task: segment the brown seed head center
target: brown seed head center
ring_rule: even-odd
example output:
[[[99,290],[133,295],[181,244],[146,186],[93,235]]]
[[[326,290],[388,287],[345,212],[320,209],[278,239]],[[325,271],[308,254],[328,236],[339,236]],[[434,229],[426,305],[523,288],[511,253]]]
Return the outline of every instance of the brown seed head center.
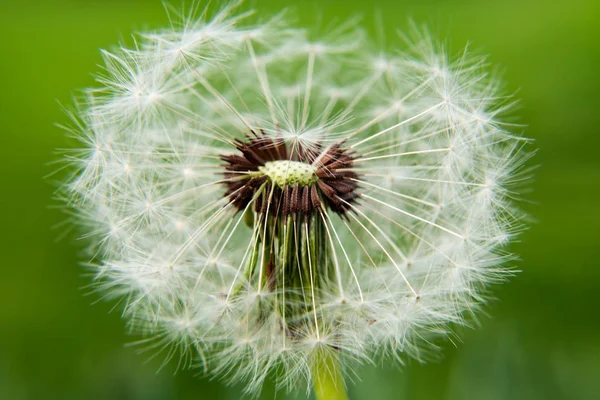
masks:
[[[232,204],[239,210],[245,210],[252,204],[256,213],[268,213],[275,216],[284,216],[300,214],[308,216],[313,213],[328,209],[342,216],[351,210],[358,196],[358,176],[353,170],[354,156],[341,142],[325,147],[319,144],[308,148],[296,142],[289,147],[281,137],[272,138],[261,130],[259,134],[253,131],[242,140],[236,140],[236,148],[241,154],[222,155],[220,159],[224,160],[226,195]]]

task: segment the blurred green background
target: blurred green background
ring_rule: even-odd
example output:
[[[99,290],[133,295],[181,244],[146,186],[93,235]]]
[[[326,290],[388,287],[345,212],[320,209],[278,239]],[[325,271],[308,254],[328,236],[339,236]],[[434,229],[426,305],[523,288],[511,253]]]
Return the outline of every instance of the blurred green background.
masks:
[[[350,386],[351,399],[492,399],[600,399],[600,163],[599,100],[600,86],[600,2],[592,0],[547,1],[539,0],[509,0],[494,2],[475,0],[359,0],[292,1],[301,24],[309,25],[317,20],[365,14],[364,24],[374,28],[378,9],[388,33],[407,26],[409,18],[428,23],[439,36],[448,37],[457,51],[469,41],[505,69],[509,90],[517,90],[522,102],[517,114],[540,150],[533,163],[541,164],[529,198],[538,204],[525,206],[538,221],[513,248],[522,256],[521,273],[508,284],[495,288],[496,301],[491,304],[478,329],[462,332],[463,343],[447,344],[443,361],[422,366],[412,362],[404,369],[368,367],[360,371],[361,382]],[[111,312],[112,303],[92,303],[98,296],[88,295],[77,243],[56,239],[65,228],[51,229],[64,218],[51,202],[53,187],[42,177],[53,170],[54,149],[65,145],[64,133],[53,124],[67,121],[58,103],[69,105],[75,90],[91,85],[101,57],[98,48],[112,46],[135,29],[160,27],[168,23],[159,0],[0,0],[0,181],[2,265],[0,283],[0,399],[239,399],[241,390],[199,377],[189,370],[173,374],[173,364],[156,373],[161,360],[151,360],[123,344],[133,340],[125,334],[118,310]],[[287,1],[255,0],[257,11],[267,13],[280,9]],[[266,400],[276,397],[269,385],[262,395]]]

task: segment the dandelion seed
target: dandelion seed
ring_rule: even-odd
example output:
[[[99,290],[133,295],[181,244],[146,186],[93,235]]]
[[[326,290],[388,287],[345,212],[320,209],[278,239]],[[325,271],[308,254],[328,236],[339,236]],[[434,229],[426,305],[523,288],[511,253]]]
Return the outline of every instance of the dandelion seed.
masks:
[[[504,247],[522,228],[522,215],[515,205],[519,186],[527,179],[525,139],[516,136],[500,119],[506,104],[499,94],[497,81],[485,73],[485,60],[464,53],[453,59],[424,33],[416,36],[405,53],[369,56],[371,46],[363,35],[342,27],[318,41],[310,41],[305,31],[287,26],[280,16],[253,26],[234,4],[210,16],[209,9],[183,18],[180,27],[138,35],[136,48],[104,52],[105,66],[99,89],[87,91],[87,100],[75,114],[83,148],[67,157],[75,171],[64,186],[65,197],[93,238],[98,289],[108,296],[125,297],[124,315],[150,349],[165,349],[167,359],[181,355],[181,366],[201,366],[207,373],[233,381],[246,381],[247,392],[256,392],[272,371],[279,387],[291,389],[315,383],[319,395],[344,390],[341,372],[380,356],[423,358],[437,338],[449,334],[448,323],[464,324],[464,314],[484,302],[484,288],[509,273],[504,266],[511,258]]]

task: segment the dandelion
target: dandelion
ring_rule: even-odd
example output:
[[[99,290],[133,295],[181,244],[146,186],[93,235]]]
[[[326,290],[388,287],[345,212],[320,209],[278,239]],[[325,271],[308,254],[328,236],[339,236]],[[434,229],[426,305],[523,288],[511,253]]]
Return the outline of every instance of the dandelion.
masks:
[[[234,4],[214,12],[194,9],[168,29],[135,35],[135,47],[103,52],[104,70],[98,81],[101,87],[87,91],[76,114],[74,133],[83,143],[67,159],[75,167],[62,192],[90,237],[95,286],[104,296],[123,299],[123,314],[146,347],[179,358],[181,367],[193,366],[232,382],[245,381],[248,393],[256,392],[270,375],[280,388],[315,387],[318,398],[344,398],[344,379],[354,366],[384,357],[425,360],[439,338],[450,334],[449,325],[459,324],[485,300],[486,285],[505,279],[512,256],[504,248],[522,229],[522,215],[515,205],[519,187],[527,179],[525,140],[512,132],[513,126],[500,120],[512,101],[500,95],[498,80],[486,72],[487,62],[466,52],[452,58],[421,29],[402,52],[374,52],[367,38],[353,23],[334,27],[321,37],[288,25],[281,16],[251,23],[252,16]]]

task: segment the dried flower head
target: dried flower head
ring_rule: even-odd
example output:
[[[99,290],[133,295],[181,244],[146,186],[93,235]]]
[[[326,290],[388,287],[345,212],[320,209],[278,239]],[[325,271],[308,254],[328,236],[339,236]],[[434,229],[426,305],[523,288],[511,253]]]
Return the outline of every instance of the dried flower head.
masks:
[[[89,91],[77,113],[76,134],[84,145],[68,158],[77,167],[64,187],[69,203],[94,239],[92,263],[98,289],[108,296],[124,298],[124,315],[153,348],[166,348],[168,357],[181,356],[183,364],[200,366],[210,374],[247,383],[248,391],[256,391],[271,372],[280,386],[295,388],[299,382],[311,382],[319,368],[339,363],[342,369],[383,356],[424,358],[436,337],[448,334],[448,324],[463,324],[466,313],[482,303],[485,286],[506,276],[505,262],[511,259],[504,246],[522,229],[520,212],[515,208],[516,185],[524,181],[525,142],[498,119],[511,103],[499,94],[499,81],[485,72],[486,60],[465,53],[452,58],[425,33],[415,35],[404,52],[378,53],[354,24],[332,28],[327,36],[314,39],[304,30],[287,26],[280,16],[257,24],[246,23],[250,14],[229,6],[212,15],[205,9],[166,30],[136,35],[136,47],[103,52],[105,67],[97,88]]]

